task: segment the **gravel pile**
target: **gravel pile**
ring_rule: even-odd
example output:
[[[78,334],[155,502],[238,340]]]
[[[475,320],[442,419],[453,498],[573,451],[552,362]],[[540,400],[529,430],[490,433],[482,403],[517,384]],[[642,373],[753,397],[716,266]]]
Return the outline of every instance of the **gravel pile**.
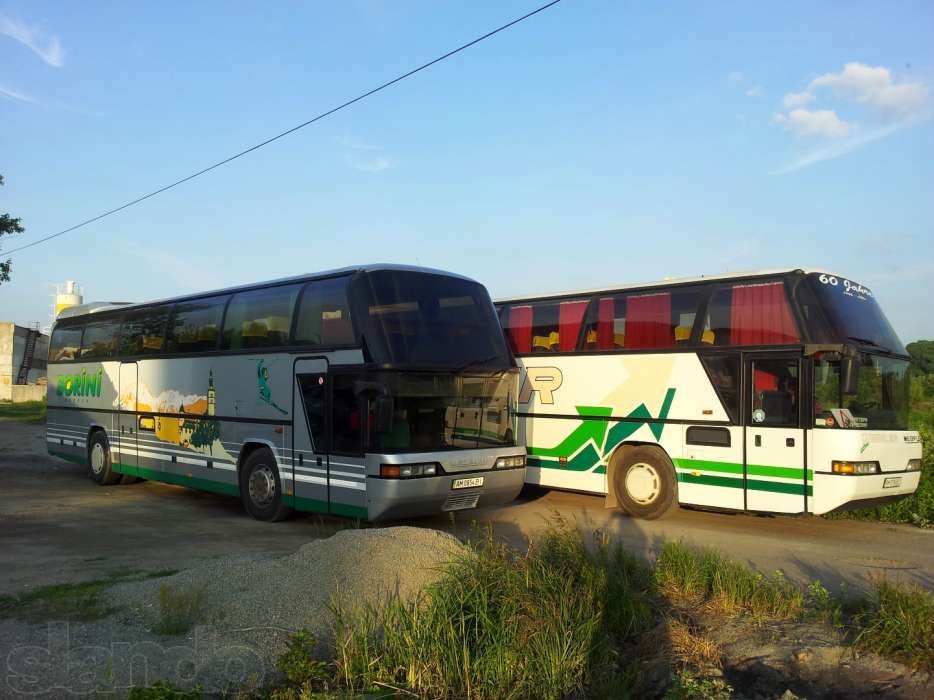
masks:
[[[381,596],[394,592],[406,599],[436,580],[442,568],[463,550],[463,545],[451,535],[438,531],[412,527],[394,527],[381,529],[344,530],[328,538],[303,545],[295,554],[283,557],[238,557],[224,558],[168,577],[119,585],[110,590],[112,603],[130,610],[130,618],[150,628],[156,625],[160,616],[159,591],[165,584],[178,591],[206,591],[206,617],[218,628],[234,630],[271,628],[275,630],[307,629],[320,638],[328,636],[331,620],[327,607],[335,594],[351,605],[374,602]]]
[[[186,688],[200,685],[209,697],[229,689],[261,688],[276,680],[275,663],[292,631],[306,628],[326,644],[330,640],[331,618],[327,606],[335,594],[351,605],[373,602],[393,591],[406,600],[438,578],[444,566],[466,549],[455,537],[439,531],[410,527],[342,531],[329,538],[303,545],[296,553],[287,556],[237,557],[219,559],[165,578],[120,584],[106,591],[107,603],[118,609],[114,616],[99,622],[37,625],[11,620],[0,620],[0,655],[12,663],[5,679],[10,690],[36,697],[60,697],[62,693],[101,693],[125,696],[131,687],[166,680]],[[160,590],[164,584],[176,591],[204,591],[206,620],[181,636],[160,636],[153,631],[160,619]],[[44,663],[37,667],[29,649],[42,649]]]

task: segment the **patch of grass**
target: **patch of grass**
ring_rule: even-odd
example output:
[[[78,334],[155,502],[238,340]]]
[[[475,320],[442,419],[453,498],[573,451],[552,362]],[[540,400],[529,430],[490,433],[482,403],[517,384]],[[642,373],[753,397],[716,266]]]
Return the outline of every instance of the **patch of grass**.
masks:
[[[710,610],[719,610],[728,614],[747,613],[758,619],[794,619],[802,613],[805,601],[803,592],[777,572],[770,576],[766,576],[730,559],[714,549],[691,547],[680,542],[667,542],[663,546],[656,563],[655,576],[660,592],[676,605],[682,607],[703,604]]]
[[[314,636],[305,631],[300,631],[291,635],[288,641],[286,651],[276,660],[276,667],[292,685],[309,686],[325,683],[329,676],[327,663],[313,658],[317,642]]]
[[[646,630],[653,618],[651,577],[647,568],[621,549],[599,544],[595,552],[588,549],[579,533],[550,531],[525,554],[518,554],[488,537],[474,545],[470,554],[450,565],[439,580],[412,604],[405,604],[396,597],[354,611],[337,599],[332,606],[336,621],[336,670],[339,684],[354,693],[376,687],[438,698],[560,698],[583,691],[589,684],[609,685],[607,678],[617,673],[614,647]]]
[[[188,589],[177,588],[164,583],[159,589],[160,618],[152,631],[162,635],[180,635],[186,633],[195,625],[206,620],[207,616],[207,590],[203,587],[196,587]]]
[[[877,579],[853,619],[854,644],[857,648],[899,660],[909,665],[934,672],[934,595],[916,586]]]
[[[0,418],[7,418],[21,422],[36,423],[44,423],[46,420],[46,401],[30,401],[17,403],[5,402],[0,402]]]
[[[200,686],[193,690],[185,690],[165,681],[159,681],[149,686],[132,688],[127,697],[128,700],[201,700],[204,696],[203,691]]]
[[[681,671],[673,676],[671,685],[665,695],[665,700],[728,700],[733,697],[733,688],[723,680],[718,678],[699,678],[688,671]]]
[[[35,622],[51,620],[84,621],[93,621],[107,616],[113,612],[101,595],[106,589],[118,583],[141,580],[169,575],[164,571],[127,570],[112,572],[107,578],[82,582],[50,585],[34,589],[20,596],[0,595],[0,618],[16,618]]]

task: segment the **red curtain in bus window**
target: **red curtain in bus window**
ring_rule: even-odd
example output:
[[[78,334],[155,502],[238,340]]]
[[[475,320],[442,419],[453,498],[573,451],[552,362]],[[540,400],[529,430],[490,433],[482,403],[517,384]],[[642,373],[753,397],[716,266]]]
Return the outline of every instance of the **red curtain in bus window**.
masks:
[[[630,296],[627,300],[627,309],[625,329],[627,348],[663,348],[673,346],[673,328],[671,318],[671,295],[667,293],[640,296]]]
[[[614,350],[614,335],[615,305],[613,297],[599,298],[598,305],[597,344],[597,350]]]
[[[508,317],[508,334],[513,350],[516,354],[525,354],[531,352],[532,327],[532,306],[524,305],[526,306],[513,306],[509,308]]]
[[[793,343],[799,341],[799,335],[788,304],[783,283],[778,282],[766,284],[734,286],[732,290],[731,317],[731,343],[738,345],[760,345]]]
[[[588,304],[588,300],[561,302],[559,309],[559,351],[576,351],[577,343],[584,314]]]
[[[778,377],[774,374],[762,369],[755,368],[754,373],[754,390],[756,395],[763,391],[774,391],[778,389]]]

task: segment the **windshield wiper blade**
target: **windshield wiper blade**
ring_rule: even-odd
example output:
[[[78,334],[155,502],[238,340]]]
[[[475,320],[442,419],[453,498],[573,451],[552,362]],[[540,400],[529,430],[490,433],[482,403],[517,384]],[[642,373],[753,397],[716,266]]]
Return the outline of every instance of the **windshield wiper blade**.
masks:
[[[858,342],[864,344],[885,349],[885,348],[873,340],[856,336],[848,336],[848,340],[853,340]]]
[[[455,370],[456,373],[460,373],[479,365],[485,364],[494,360],[498,359],[502,356],[498,353],[489,357],[469,362]]]

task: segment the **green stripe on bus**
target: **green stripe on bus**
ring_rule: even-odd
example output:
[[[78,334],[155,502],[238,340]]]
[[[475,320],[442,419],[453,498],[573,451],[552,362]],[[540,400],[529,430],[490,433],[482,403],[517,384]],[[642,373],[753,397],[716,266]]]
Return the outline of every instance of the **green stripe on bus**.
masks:
[[[185,475],[133,466],[113,462],[112,467],[116,472],[144,478],[148,480],[189,487],[197,489],[226,495],[239,496],[239,489],[236,485]]]
[[[338,503],[331,503],[329,507],[327,502],[320,500],[296,496],[294,506],[296,510],[326,514],[330,513],[336,515],[361,519],[366,519],[367,515],[367,508]]]
[[[674,463],[678,468],[738,474],[743,474],[743,464],[716,461],[675,458]],[[760,465],[747,465],[746,475],[783,478],[803,480],[806,471],[800,468]],[[813,480],[813,470],[807,470],[806,474],[807,480]]]
[[[803,484],[746,479],[746,486],[751,490],[794,495],[806,495],[811,496],[813,492],[810,484],[805,488]],[[743,478],[707,475],[696,475],[679,471],[678,480],[685,483],[742,489],[744,485]]]
[[[572,458],[563,463],[556,459],[548,459],[540,457],[527,457],[527,465],[533,467],[560,469],[569,471],[582,472],[590,470],[593,466],[599,462],[599,455],[592,444],[588,444],[585,448]]]
[[[53,450],[48,450],[48,453],[55,456],[68,461],[83,465],[87,462],[84,456]]]

